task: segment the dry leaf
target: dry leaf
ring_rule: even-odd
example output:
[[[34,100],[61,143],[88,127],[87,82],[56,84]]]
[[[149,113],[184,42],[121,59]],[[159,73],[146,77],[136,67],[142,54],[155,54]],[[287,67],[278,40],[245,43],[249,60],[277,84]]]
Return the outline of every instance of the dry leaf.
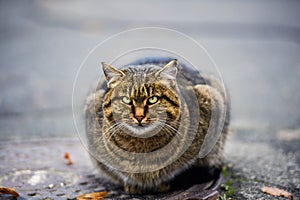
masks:
[[[292,194],[284,190],[278,188],[272,187],[268,187],[264,186],[261,188],[262,192],[275,196],[279,196],[287,198],[292,198]]]
[[[277,138],[284,141],[291,141],[295,140],[300,139],[300,130],[298,129],[294,130],[290,129],[285,129],[287,130],[282,130],[277,133]]]
[[[0,187],[0,194],[9,194],[14,196],[15,197],[19,197],[19,195],[14,189],[10,188],[8,188]]]
[[[66,158],[67,164],[68,165],[72,165],[73,163],[70,157],[70,154],[66,152],[64,155],[65,160]]]
[[[87,194],[81,195],[77,197],[77,200],[98,200],[102,199],[107,196],[108,192],[104,191],[100,192],[96,192]]]

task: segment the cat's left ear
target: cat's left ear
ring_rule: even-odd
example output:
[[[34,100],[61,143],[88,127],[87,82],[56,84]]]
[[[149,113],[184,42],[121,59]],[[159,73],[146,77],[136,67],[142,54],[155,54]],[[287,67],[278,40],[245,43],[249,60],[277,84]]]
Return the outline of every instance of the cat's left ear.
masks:
[[[157,76],[164,77],[168,79],[176,79],[178,62],[177,59],[175,59],[171,61],[167,64],[160,70],[154,74]]]

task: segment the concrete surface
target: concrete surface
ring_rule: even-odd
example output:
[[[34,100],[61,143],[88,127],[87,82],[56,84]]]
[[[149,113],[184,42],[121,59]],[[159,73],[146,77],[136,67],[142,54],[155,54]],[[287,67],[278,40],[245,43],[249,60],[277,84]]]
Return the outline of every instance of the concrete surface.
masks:
[[[201,195],[199,190],[208,187],[205,191],[214,196],[216,188],[221,183],[212,183],[195,185],[186,189],[179,189],[167,193],[136,195],[130,195],[124,192],[122,187],[111,183],[105,179],[99,177],[98,171],[94,168],[87,153],[78,139],[58,140],[52,139],[50,140],[44,140],[16,143],[17,142],[2,143],[0,147],[1,151],[0,181],[1,185],[12,188],[20,194],[19,200],[28,199],[32,200],[37,199],[74,199],[78,196],[95,192],[108,192],[106,199],[158,199],[177,199],[181,196],[187,197],[189,193],[193,197]],[[73,164],[68,165],[68,161],[63,157],[67,151]],[[1,200],[6,198],[0,195]],[[208,196],[204,192],[203,196]],[[55,149],[50,152],[49,149]],[[13,166],[13,168],[6,167]]]
[[[73,82],[79,65],[93,47],[111,35],[126,29],[147,26],[157,26],[176,29],[189,35],[205,46],[217,64],[229,89],[232,101],[232,123],[233,133],[226,147],[227,162],[229,166],[227,179],[231,180],[236,191],[233,195],[234,199],[272,199],[276,198],[260,192],[261,185],[274,186],[287,190],[299,198],[300,190],[299,148],[300,144],[300,95],[299,91],[300,79],[300,3],[296,1],[283,2],[279,1],[230,1],[222,3],[214,1],[205,2],[191,1],[187,2],[179,1],[153,1],[149,3],[145,1],[118,2],[94,1],[0,1],[0,123],[1,156],[4,160],[11,159],[8,152],[14,150],[22,152],[22,144],[32,140],[51,139],[59,140],[65,138],[62,147],[70,145],[77,138],[72,121],[71,98]],[[22,163],[17,162],[19,158],[13,158],[12,166],[7,166],[1,162],[0,181],[9,174],[22,169]],[[46,156],[53,151],[57,155],[66,150],[52,149],[43,149]],[[50,161],[36,168],[41,170],[55,165]],[[14,143],[20,144],[19,149],[11,149]],[[29,156],[23,159],[29,162],[33,158]],[[5,186],[7,182],[3,181],[0,185]],[[80,109],[82,105],[75,106]],[[86,164],[81,163],[80,168]]]

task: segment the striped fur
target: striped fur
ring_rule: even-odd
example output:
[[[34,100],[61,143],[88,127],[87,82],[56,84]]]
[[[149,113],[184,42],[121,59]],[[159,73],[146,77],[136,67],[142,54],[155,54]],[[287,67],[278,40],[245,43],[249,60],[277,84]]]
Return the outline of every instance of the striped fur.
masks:
[[[222,89],[222,86],[216,79],[186,70],[186,67],[178,64],[177,60],[165,60],[163,59],[159,62],[145,61],[124,67],[119,70],[108,64],[103,63],[103,69],[107,81],[99,83],[97,90],[88,97],[86,109],[86,122],[87,136],[91,151],[95,149],[99,148],[99,140],[105,140],[128,152],[141,153],[149,153],[163,148],[172,141],[178,132],[179,126],[189,127],[193,126],[189,117],[193,108],[188,108],[190,102],[182,102],[180,96],[182,89],[195,94],[200,117],[198,123],[197,133],[189,147],[181,156],[172,163],[160,169],[151,172],[137,173],[124,172],[116,169],[98,160],[94,159],[95,163],[101,171],[117,183],[123,184],[126,191],[132,193],[141,193],[147,191],[164,191],[170,189],[169,182],[179,174],[195,166],[216,168],[220,168],[222,161],[222,155],[224,144],[228,130],[229,118],[229,104],[228,99]],[[225,122],[222,133],[217,142],[210,152],[206,157],[199,159],[198,156],[200,149],[209,128],[213,109],[219,113],[225,112],[226,116]],[[188,141],[190,138],[188,128],[183,135]],[[141,137],[147,133],[156,133],[150,137]],[[113,155],[114,153],[107,149],[107,153]],[[182,85],[191,86],[183,88]],[[151,98],[155,103],[151,104]]]

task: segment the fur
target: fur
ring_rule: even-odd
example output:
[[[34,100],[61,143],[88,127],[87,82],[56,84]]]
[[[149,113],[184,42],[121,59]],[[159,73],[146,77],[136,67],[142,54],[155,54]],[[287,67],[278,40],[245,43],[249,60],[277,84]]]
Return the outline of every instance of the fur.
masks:
[[[142,193],[147,191],[162,192],[170,189],[170,182],[177,176],[192,168],[203,167],[217,170],[221,168],[223,156],[222,155],[229,125],[229,99],[222,85],[216,78],[192,70],[185,65],[179,64],[177,60],[161,58],[162,59],[145,59],[118,69],[106,63],[102,64],[106,80],[99,83],[97,89],[88,96],[85,112],[86,116],[86,126],[87,136],[91,152],[102,148],[102,157],[109,153],[116,162],[122,164],[123,160],[118,157],[114,157],[115,153],[101,144],[103,140],[118,147],[124,151],[136,153],[149,153],[161,149],[170,143],[177,134],[182,134],[182,144],[177,145],[184,145],[185,140],[191,140],[190,146],[171,163],[159,169],[153,171],[136,173],[119,170],[100,160],[93,159],[96,165],[102,173],[118,184],[123,184],[125,190],[130,193]],[[214,131],[219,131],[214,129],[218,124],[218,116],[225,114],[225,121],[218,139],[215,145],[211,147],[210,152],[203,158],[199,158],[199,154],[209,127]],[[195,94],[198,108],[199,119],[196,133],[193,138],[188,134],[193,125],[191,116],[194,109],[189,107],[191,105],[188,98],[184,103],[179,96],[185,92]],[[181,133],[178,128],[182,125],[187,129]],[[212,112],[218,113],[213,119]],[[174,153],[179,153],[174,146]]]

